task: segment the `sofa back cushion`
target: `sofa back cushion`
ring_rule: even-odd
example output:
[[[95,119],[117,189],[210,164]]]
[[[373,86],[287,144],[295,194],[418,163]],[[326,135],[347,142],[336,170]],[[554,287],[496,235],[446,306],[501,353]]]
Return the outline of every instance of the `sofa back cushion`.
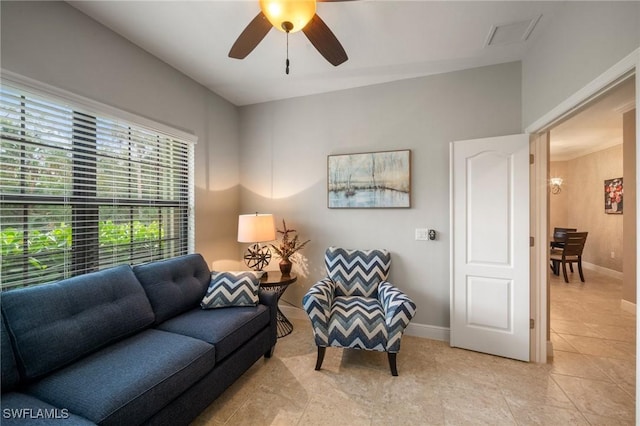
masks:
[[[0,356],[1,370],[1,379],[0,383],[2,392],[6,392],[12,390],[18,383],[20,379],[12,347],[8,333],[1,315],[0,316],[0,348],[1,352]]]
[[[7,328],[15,345],[15,351],[18,365],[26,379],[37,378],[149,326],[154,322],[154,315],[145,293],[129,265],[122,265],[52,283],[12,290],[2,294],[1,302]]]
[[[391,261],[390,253],[386,249],[363,250],[353,250],[335,247],[329,247],[325,254],[325,264],[328,276],[335,284],[335,295],[340,296],[354,296],[377,297],[378,284],[387,279],[389,273]]]
[[[199,254],[190,254],[161,261],[135,266],[134,272],[147,294],[156,316],[156,325],[197,306],[203,298],[211,280],[210,271],[204,258]]]

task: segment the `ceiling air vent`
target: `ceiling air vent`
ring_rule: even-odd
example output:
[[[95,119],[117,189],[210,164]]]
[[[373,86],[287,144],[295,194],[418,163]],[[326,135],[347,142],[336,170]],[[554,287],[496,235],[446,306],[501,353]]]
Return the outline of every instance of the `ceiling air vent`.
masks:
[[[539,15],[533,19],[502,25],[493,25],[491,28],[485,43],[485,47],[489,46],[502,45],[517,43],[522,43],[528,39],[542,15]]]

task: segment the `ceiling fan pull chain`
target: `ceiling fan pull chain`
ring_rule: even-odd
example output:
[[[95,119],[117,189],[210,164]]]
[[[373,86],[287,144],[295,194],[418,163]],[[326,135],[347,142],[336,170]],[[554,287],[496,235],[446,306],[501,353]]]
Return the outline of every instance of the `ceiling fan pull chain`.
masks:
[[[289,72],[289,67],[290,63],[289,58],[289,31],[287,31],[286,34],[286,73],[288,76]]]

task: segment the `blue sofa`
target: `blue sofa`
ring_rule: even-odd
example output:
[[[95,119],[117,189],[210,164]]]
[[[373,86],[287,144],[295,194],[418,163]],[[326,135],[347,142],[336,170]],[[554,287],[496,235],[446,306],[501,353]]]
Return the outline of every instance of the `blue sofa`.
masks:
[[[263,356],[268,358],[272,355],[276,342],[277,297],[275,293],[260,291],[258,305],[215,309],[201,309],[200,304],[211,280],[211,274],[202,256],[194,254],[132,267],[124,265],[48,284],[2,292],[1,357],[2,371],[1,424],[79,424],[129,425],[148,424],[171,425],[188,424],[253,364]]]

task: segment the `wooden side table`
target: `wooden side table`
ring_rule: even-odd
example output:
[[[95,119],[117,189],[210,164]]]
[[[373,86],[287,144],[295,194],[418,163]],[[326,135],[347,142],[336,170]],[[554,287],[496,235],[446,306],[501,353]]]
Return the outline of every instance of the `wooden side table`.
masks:
[[[287,289],[289,285],[297,281],[297,276],[294,274],[290,274],[284,275],[277,271],[269,271],[266,277],[264,275],[261,279],[260,285],[263,289],[276,292],[278,301]],[[277,310],[277,338],[283,337],[291,333],[293,329],[293,325],[278,307]]]

